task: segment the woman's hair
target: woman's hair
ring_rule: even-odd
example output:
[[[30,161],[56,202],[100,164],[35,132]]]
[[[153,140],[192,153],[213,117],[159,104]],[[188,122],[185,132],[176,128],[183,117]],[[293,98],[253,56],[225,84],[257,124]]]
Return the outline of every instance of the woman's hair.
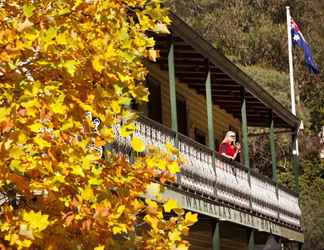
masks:
[[[233,137],[234,136],[235,138],[236,135],[234,131],[228,131],[225,136],[225,138]]]
[[[234,131],[227,131],[227,132],[222,142],[223,143],[229,143],[229,139],[234,136],[235,138],[236,135]],[[235,139],[234,140],[235,142]]]

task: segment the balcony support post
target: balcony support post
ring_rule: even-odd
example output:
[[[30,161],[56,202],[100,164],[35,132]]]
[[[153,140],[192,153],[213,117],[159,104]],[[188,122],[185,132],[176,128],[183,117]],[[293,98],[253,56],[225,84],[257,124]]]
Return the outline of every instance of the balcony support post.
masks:
[[[304,244],[302,243],[298,243],[298,250],[303,250],[304,248]]]
[[[217,220],[215,226],[215,228],[213,234],[212,246],[212,250],[220,250],[220,221]]]
[[[208,71],[205,84],[206,92],[206,102],[207,110],[208,130],[208,143],[209,147],[212,151],[212,164],[215,175],[217,179],[217,176],[215,162],[215,144],[214,133],[213,114],[213,104],[212,100],[211,83],[211,71],[208,63]],[[217,196],[217,181],[216,179],[216,183],[214,186],[214,194],[216,198]]]
[[[242,144],[243,154],[244,166],[248,168],[249,170],[249,176],[250,174],[250,164],[249,159],[248,140],[248,127],[247,123],[246,106],[245,90],[242,86],[241,91],[241,117],[242,135],[242,140],[243,146]]]
[[[208,71],[205,86],[206,84],[206,99],[207,109],[208,127],[208,144],[210,149],[214,152],[215,150],[214,130],[213,123],[213,107],[211,89],[211,75],[210,68]]]
[[[272,179],[276,184],[277,182],[277,169],[276,154],[275,141],[274,124],[273,114],[271,110],[270,115],[270,129],[269,133],[270,145],[271,154],[272,164]]]
[[[252,228],[249,235],[248,250],[255,250],[255,230],[253,229]]]
[[[298,143],[298,136],[297,131],[292,134],[292,159],[294,178],[294,190],[297,194],[299,191],[299,160]]]
[[[171,43],[168,55],[168,64],[169,84],[170,96],[171,116],[171,127],[174,132],[178,132],[177,116],[176,97],[176,81],[175,72],[174,53],[174,45],[171,41]]]

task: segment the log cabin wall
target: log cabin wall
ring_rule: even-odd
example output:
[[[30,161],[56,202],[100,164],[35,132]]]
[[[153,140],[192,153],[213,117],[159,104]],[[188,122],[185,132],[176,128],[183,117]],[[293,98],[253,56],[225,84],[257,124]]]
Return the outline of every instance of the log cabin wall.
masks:
[[[187,118],[188,127],[187,128],[189,137],[193,138],[195,137],[194,133],[195,129],[199,129],[199,131],[203,132],[206,138],[206,145],[208,142],[208,130],[207,123],[206,100],[204,96],[199,94],[194,90],[189,88],[185,83],[180,82],[177,80],[176,90],[178,96],[182,97],[186,101],[187,109]],[[148,67],[151,76],[155,79],[160,82],[161,86],[162,112],[162,118],[163,124],[169,127],[171,126],[171,109],[170,105],[168,73],[165,71],[160,70],[158,66],[150,64]],[[219,144],[224,136],[226,132],[230,127],[239,133],[240,129],[240,121],[217,106],[213,104],[213,117],[215,138]]]

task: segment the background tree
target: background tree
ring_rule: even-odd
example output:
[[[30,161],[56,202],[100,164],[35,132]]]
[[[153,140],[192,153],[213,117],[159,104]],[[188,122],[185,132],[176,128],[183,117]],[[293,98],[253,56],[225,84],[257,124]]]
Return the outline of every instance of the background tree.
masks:
[[[46,0],[42,1],[14,0],[0,0],[0,7],[0,155],[0,178],[1,204],[0,231],[2,248],[17,249],[27,248],[36,249],[127,249],[131,247],[137,249],[187,249],[188,243],[179,237],[188,231],[188,226],[196,221],[196,215],[179,210],[175,201],[171,200],[162,205],[149,199],[144,200],[139,197],[147,190],[158,198],[159,186],[151,182],[156,179],[163,181],[172,181],[180,160],[177,153],[171,146],[164,152],[146,148],[143,142],[132,134],[135,130],[134,121],[137,117],[127,108],[133,99],[138,102],[147,101],[148,92],[143,83],[147,73],[142,63],[144,58],[155,60],[157,54],[153,48],[154,40],[147,32],[167,32],[166,25],[170,23],[166,10],[160,7],[159,0],[130,0],[126,1],[106,0]],[[98,149],[117,140],[116,136],[129,138],[133,152],[132,159],[109,150],[103,160]],[[116,134],[114,128],[122,123],[120,131]],[[164,213],[177,212],[165,218]],[[93,117],[102,123],[93,122]]]

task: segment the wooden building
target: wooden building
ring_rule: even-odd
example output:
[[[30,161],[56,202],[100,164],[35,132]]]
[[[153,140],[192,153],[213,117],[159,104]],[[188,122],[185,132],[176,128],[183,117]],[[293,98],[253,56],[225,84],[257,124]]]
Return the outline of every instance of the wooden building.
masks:
[[[150,101],[146,107],[138,108],[144,116],[138,122],[137,136],[142,137],[146,144],[153,144],[162,147],[167,142],[174,143],[187,159],[187,164],[184,165],[175,185],[168,187],[165,196],[175,199],[186,209],[199,213],[199,221],[192,229],[188,238],[194,250],[275,249],[302,249],[303,233],[301,225],[301,213],[297,194],[278,184],[276,178],[276,161],[274,128],[284,128],[290,130],[292,135],[292,142],[296,140],[300,121],[255,82],[175,15],[171,14],[172,23],[169,35],[156,35],[156,48],[160,50],[160,57],[157,63],[147,63],[150,73],[148,80],[148,87],[151,93]],[[272,180],[251,170],[248,154],[248,126],[269,128],[271,146],[273,175]],[[215,150],[227,130],[234,130],[239,134],[243,147],[240,162],[231,161],[219,155]],[[295,166],[298,167],[297,154],[294,154]]]

